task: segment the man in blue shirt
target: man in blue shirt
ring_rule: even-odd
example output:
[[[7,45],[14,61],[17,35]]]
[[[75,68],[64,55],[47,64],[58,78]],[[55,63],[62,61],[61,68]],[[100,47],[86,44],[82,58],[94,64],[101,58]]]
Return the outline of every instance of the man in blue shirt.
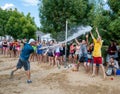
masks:
[[[27,78],[28,76],[27,83],[32,83],[31,79],[30,78],[30,62],[28,60],[30,56],[31,53],[35,51],[34,50],[32,46],[35,45],[36,45],[35,40],[34,39],[30,39],[29,42],[24,44],[24,47],[23,47],[21,52],[20,55],[18,62],[15,69],[13,69],[10,75],[10,78],[13,78],[13,75],[16,70],[17,72],[17,70],[22,68],[23,66],[24,68],[24,69],[26,72]]]

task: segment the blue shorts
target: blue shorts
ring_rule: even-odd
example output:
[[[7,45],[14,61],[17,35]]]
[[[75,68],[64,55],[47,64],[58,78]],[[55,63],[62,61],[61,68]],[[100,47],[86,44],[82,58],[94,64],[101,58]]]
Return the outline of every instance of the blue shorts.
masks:
[[[41,50],[37,50],[37,54],[42,55],[43,53],[43,51]]]
[[[30,62],[27,60],[25,60],[19,59],[16,67],[18,68],[16,69],[21,69],[23,66],[25,71],[31,70],[30,69]]]
[[[79,56],[79,62],[88,62],[88,57],[81,56],[80,58]]]
[[[48,52],[47,54],[49,57],[53,57],[53,53],[52,52]]]
[[[99,67],[99,64],[96,64],[97,67]]]

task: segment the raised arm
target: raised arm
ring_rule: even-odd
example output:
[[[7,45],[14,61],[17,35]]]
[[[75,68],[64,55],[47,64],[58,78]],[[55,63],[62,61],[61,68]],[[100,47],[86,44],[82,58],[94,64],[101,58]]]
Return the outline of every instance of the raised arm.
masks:
[[[98,31],[98,28],[96,28],[96,31],[99,38],[101,38],[101,37]]]
[[[89,44],[88,41],[88,33],[86,36],[86,40],[87,46]]]
[[[91,31],[90,32],[92,39],[94,39],[94,37]]]
[[[78,45],[80,45],[80,43],[76,38],[75,40]]]

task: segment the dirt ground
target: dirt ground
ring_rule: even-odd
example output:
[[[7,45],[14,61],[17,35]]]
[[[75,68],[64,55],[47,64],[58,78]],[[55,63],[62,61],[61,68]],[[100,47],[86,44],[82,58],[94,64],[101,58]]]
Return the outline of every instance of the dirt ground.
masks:
[[[80,70],[78,72],[74,72],[70,70],[72,69],[64,68],[63,66],[59,69],[56,67],[52,67],[48,65],[50,64],[39,64],[36,62],[31,62],[31,76],[33,83],[29,84],[26,83],[26,76],[24,70],[22,69],[16,72],[13,79],[9,79],[9,77],[11,70],[15,67],[18,60],[18,58],[11,58],[5,57],[2,55],[0,55],[0,94],[120,94],[120,77],[118,76],[113,78],[115,79],[111,80],[111,77],[108,77],[107,80],[103,81],[101,72],[98,77],[97,76],[93,78],[89,75],[87,73],[86,75],[84,69],[81,65],[80,67]]]

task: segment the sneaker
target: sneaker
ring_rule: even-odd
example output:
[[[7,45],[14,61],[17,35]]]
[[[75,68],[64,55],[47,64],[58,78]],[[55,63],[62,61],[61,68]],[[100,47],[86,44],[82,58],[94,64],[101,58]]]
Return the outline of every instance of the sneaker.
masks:
[[[28,85],[29,83],[33,83],[32,82],[31,80],[27,80]]]
[[[13,77],[14,72],[12,71],[10,74],[10,79],[14,78]]]

